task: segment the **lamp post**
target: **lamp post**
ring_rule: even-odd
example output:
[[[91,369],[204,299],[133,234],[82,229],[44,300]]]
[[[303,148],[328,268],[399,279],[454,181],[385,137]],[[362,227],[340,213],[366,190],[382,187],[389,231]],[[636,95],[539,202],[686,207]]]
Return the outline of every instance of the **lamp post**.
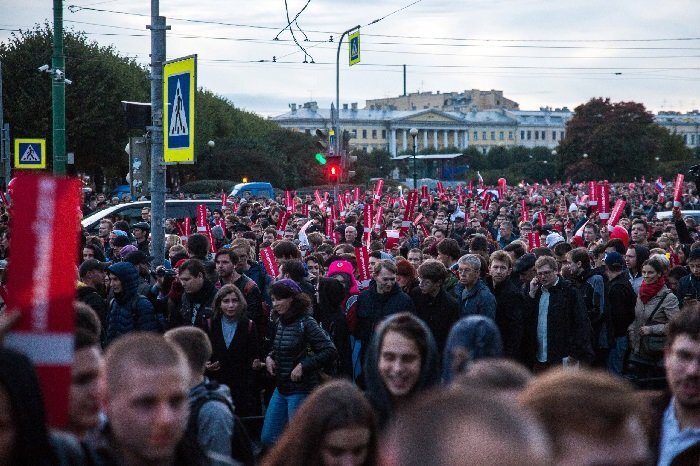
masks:
[[[409,134],[411,135],[413,143],[413,148],[412,146],[413,152],[413,186],[414,190],[417,189],[417,182],[416,159],[416,140],[418,133],[418,129],[414,127],[409,130]]]

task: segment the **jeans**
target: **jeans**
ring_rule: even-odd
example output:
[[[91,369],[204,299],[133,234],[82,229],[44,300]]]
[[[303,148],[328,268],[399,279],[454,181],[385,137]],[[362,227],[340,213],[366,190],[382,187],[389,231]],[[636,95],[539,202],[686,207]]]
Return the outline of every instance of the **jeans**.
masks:
[[[296,394],[284,395],[275,389],[268,405],[263,424],[261,435],[261,441],[264,446],[268,447],[274,444],[283,432],[285,427],[296,411],[309,394]]]
[[[628,336],[622,336],[620,337],[616,337],[613,346],[610,350],[607,361],[608,370],[614,374],[621,376],[623,372],[624,359],[628,344]]]

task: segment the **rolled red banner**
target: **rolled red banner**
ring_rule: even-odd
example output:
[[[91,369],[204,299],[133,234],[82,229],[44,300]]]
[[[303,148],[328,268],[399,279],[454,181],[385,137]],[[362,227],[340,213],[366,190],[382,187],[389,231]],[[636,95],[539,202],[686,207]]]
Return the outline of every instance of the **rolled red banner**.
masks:
[[[421,188],[421,203],[427,203],[429,200],[429,193],[428,186],[426,185],[422,185]]]
[[[267,247],[262,249],[261,248],[259,255],[267,273],[272,277],[277,277],[279,274],[279,266],[274,255],[273,251],[271,247]]]
[[[679,208],[682,206],[682,199],[683,187],[684,175],[679,173],[676,177],[674,188],[674,195],[673,206]]]
[[[359,202],[360,200],[360,189],[359,187],[355,187],[353,191],[354,197],[354,202]]]
[[[488,211],[490,204],[492,199],[490,194],[487,190],[483,190],[485,191],[482,191],[482,205],[481,210],[484,212]]]
[[[197,231],[199,233],[205,233],[207,229],[207,223],[206,206],[203,204],[198,204],[196,210],[197,215],[196,219]]]
[[[364,229],[363,236],[363,240],[364,244],[368,244],[371,237],[371,232],[373,224],[372,225],[373,219],[373,208],[372,204],[368,203],[364,205],[363,216],[363,225]]]
[[[283,238],[284,234],[290,215],[289,211],[280,211],[278,222],[276,226],[277,234],[277,238],[279,239]]]
[[[355,249],[355,253],[357,265],[358,274],[361,282],[363,282],[371,280],[371,272],[369,269],[369,255],[367,247],[363,246]]]
[[[601,219],[602,223],[606,223],[610,216],[610,197],[609,185],[607,181],[602,182],[598,183],[597,188],[598,188],[597,197],[599,217]]]
[[[610,215],[608,222],[609,227],[613,227],[617,225],[621,217],[625,207],[626,203],[623,199],[617,199],[615,204]]]
[[[598,201],[598,196],[597,185],[595,181],[588,181],[588,206],[591,207],[593,212],[597,211]]]
[[[315,200],[316,204],[320,207],[322,204],[322,199],[318,190],[315,190],[314,195]]]
[[[378,179],[375,185],[374,194],[374,199],[377,201],[381,199],[384,181],[383,179]]]
[[[541,247],[541,240],[539,232],[532,232],[528,233],[528,248],[531,252],[532,249]]]
[[[226,207],[227,205],[227,196],[226,192],[222,192],[221,195],[222,209]]]
[[[521,201],[521,217],[522,221],[529,221],[529,214],[527,206],[526,201],[527,200],[523,199]]]
[[[546,219],[545,214],[543,211],[539,211],[537,214],[538,218],[538,222],[540,226],[542,226],[546,224]]]

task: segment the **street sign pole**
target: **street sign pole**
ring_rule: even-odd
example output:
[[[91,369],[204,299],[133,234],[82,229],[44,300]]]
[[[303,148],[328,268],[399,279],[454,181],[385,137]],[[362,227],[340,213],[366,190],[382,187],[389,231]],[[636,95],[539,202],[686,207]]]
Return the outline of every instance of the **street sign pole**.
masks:
[[[340,118],[339,114],[340,110],[339,97],[339,71],[340,53],[342,44],[344,37],[355,30],[359,30],[360,26],[358,25],[343,32],[338,42],[337,56],[336,61],[336,92],[335,113],[335,119],[332,114],[332,120],[334,120],[334,125],[333,125],[336,137],[336,149],[335,153],[342,155],[341,161],[342,173],[346,173],[347,166],[345,154],[341,154],[340,137],[342,133],[340,123]]]
[[[65,175],[66,171],[65,107],[65,69],[65,58],[63,54],[63,0],[53,0],[54,23],[53,34],[53,50],[52,65],[54,72],[52,79],[52,101],[53,149],[52,153],[53,163],[53,171],[54,175]],[[63,73],[63,77],[55,72],[59,70]]]
[[[164,232],[165,210],[165,167],[163,159],[163,63],[166,57],[166,33],[167,27],[165,17],[159,16],[159,0],[151,0],[151,25],[147,26],[151,29],[151,101],[152,119],[151,126],[147,128],[150,134],[151,160],[151,239],[153,262],[153,266],[162,265],[164,261]]]

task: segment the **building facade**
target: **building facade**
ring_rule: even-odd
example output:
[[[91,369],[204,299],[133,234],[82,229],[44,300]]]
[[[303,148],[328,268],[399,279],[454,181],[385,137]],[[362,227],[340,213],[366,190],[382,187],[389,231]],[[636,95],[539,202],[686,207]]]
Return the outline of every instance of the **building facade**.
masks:
[[[668,130],[672,133],[680,135],[688,147],[694,148],[700,146],[700,111],[694,110],[685,114],[678,112],[660,112],[655,118],[657,123]]]
[[[453,112],[467,112],[494,109],[504,109],[517,110],[519,107],[518,103],[503,96],[503,91],[497,90],[483,91],[475,89],[458,92],[440,93],[440,91],[433,93],[432,91],[411,93],[404,96],[366,100],[365,109],[379,109],[386,108],[390,110],[411,111],[432,109]]]

